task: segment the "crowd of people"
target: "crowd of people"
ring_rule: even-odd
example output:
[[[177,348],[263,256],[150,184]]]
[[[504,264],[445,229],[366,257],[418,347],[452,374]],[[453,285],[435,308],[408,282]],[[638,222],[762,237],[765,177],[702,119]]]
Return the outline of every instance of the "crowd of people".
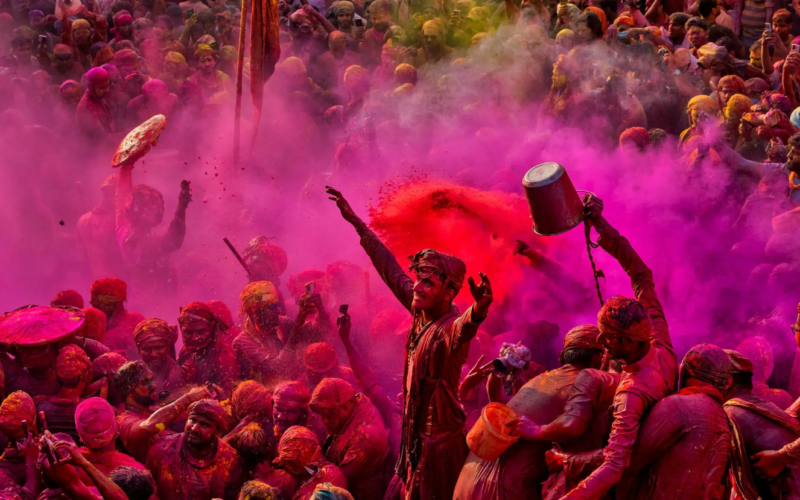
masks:
[[[36,245],[10,238],[8,248],[22,248],[0,274],[90,286],[88,296],[72,289],[58,292],[47,305],[0,304],[0,433],[0,497],[12,500],[238,500],[741,499],[800,499],[800,207],[800,3],[771,0],[586,0],[309,0],[278,0],[280,58],[264,89],[263,125],[240,165],[225,157],[239,73],[246,89],[250,76],[249,47],[238,61],[239,43],[249,41],[248,3],[225,0],[0,0],[0,177],[22,235],[29,230]],[[623,275],[631,290],[600,302],[563,247],[503,231],[510,223],[484,207],[518,204],[520,172],[530,168],[531,149],[546,155],[574,155],[573,180],[592,177],[596,193],[583,196],[586,236],[611,279]],[[261,235],[240,252],[247,283],[234,294],[189,287],[216,266],[201,256],[197,234],[232,226],[250,234],[259,218],[244,207],[252,184],[273,196],[266,218],[293,248]],[[373,205],[368,224],[345,198],[392,172],[420,177],[418,167],[453,181],[427,198],[411,227],[391,227]],[[160,114],[168,125],[160,138],[176,151],[172,174],[152,167],[154,155],[122,162],[114,175],[93,166],[95,153],[112,150],[131,129]],[[309,228],[280,209],[294,193],[322,199],[324,176],[328,206],[355,229],[333,239],[324,227]],[[133,181],[171,178],[177,170],[182,178],[173,215],[164,231],[165,197],[157,188]],[[212,184],[244,205],[227,208],[217,201],[198,223],[192,215],[209,201]],[[11,265],[25,253],[56,264],[77,254],[75,267]],[[369,270],[336,254],[344,242],[361,245]],[[323,247],[324,268],[295,269],[309,254],[307,247]],[[418,235],[408,269],[397,258],[405,233]],[[81,187],[102,177],[101,200],[93,209]],[[30,223],[54,218],[71,230],[67,238]],[[499,434],[507,444],[498,457],[487,458],[484,447]],[[3,294],[29,293],[26,282],[4,279]],[[514,416],[505,424],[487,416],[498,407]],[[515,269],[498,276],[474,262]],[[454,240],[448,248],[427,248],[432,240]],[[369,273],[377,274],[385,286],[371,290]]]

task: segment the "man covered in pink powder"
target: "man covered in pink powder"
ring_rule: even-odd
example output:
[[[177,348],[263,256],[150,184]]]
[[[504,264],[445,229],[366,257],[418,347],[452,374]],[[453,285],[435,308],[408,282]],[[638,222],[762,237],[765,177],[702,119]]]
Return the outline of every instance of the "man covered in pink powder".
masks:
[[[93,282],[91,288],[91,301],[92,306],[106,313],[107,323],[104,344],[113,350],[121,352],[127,359],[132,360],[140,359],[133,336],[134,328],[145,319],[143,315],[127,311],[124,304],[127,299],[127,283],[118,278],[104,278]]]
[[[361,243],[382,279],[405,308],[415,316],[408,336],[403,391],[403,442],[394,480],[386,497],[397,498],[404,487],[406,499],[451,499],[462,466],[468,453],[464,437],[466,416],[456,393],[462,366],[467,358],[470,340],[477,335],[479,326],[486,317],[493,298],[491,284],[482,272],[480,285],[469,278],[470,291],[476,302],[463,314],[459,315],[452,302],[465,282],[466,266],[459,258],[428,248],[414,255],[410,269],[416,273],[416,281],[407,276],[395,257],[389,250],[356,214],[340,192],[328,186],[327,192],[339,208],[345,220],[353,225],[361,238]]]

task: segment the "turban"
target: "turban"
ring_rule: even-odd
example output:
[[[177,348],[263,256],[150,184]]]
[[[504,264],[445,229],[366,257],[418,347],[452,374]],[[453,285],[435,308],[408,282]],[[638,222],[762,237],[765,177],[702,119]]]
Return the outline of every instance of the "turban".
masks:
[[[642,127],[630,127],[621,133],[619,140],[620,145],[627,142],[632,142],[638,149],[643,149],[650,144],[650,138],[647,130]]]
[[[10,439],[21,439],[25,437],[23,432],[22,421],[27,421],[29,428],[33,431],[36,420],[36,410],[35,405],[31,397],[25,391],[17,391],[8,395],[4,401],[0,405],[0,432]]]
[[[307,75],[307,70],[302,60],[298,58],[293,56],[288,58],[281,63],[279,63],[278,67],[282,73],[288,76],[299,77]]]
[[[618,16],[614,22],[615,25],[620,26],[634,27],[635,23],[634,19],[627,13],[624,13]]]
[[[237,50],[234,46],[230,45],[226,45],[221,48],[219,53],[221,61],[233,61],[237,59]]]
[[[355,391],[351,385],[344,380],[337,378],[325,378],[316,387],[311,398],[310,405],[311,409],[317,413],[321,410],[337,409],[355,397]]]
[[[726,120],[740,120],[742,116],[750,110],[752,104],[750,99],[746,96],[740,93],[737,93],[730,97],[726,106],[725,113]]]
[[[82,337],[91,339],[102,343],[104,341],[107,324],[107,316],[101,311],[93,307],[87,307],[82,310],[86,318],[86,320],[80,329],[76,334]]]
[[[122,280],[118,278],[105,278],[93,282],[90,290],[92,298],[97,298],[106,301],[112,301],[121,302],[126,300],[127,294],[127,284]],[[94,68],[87,72],[87,80],[92,72],[96,70],[101,71],[107,75],[105,71],[98,68]]]
[[[422,33],[426,35],[433,35],[437,36],[442,37],[442,25],[437,19],[433,19],[425,22],[422,27]]]
[[[435,273],[449,280],[454,286],[457,292],[462,288],[465,275],[466,275],[466,266],[462,260],[450,254],[442,253],[432,249],[425,249],[412,256],[411,255],[412,263],[409,269],[421,277],[425,277]]]
[[[58,56],[59,55],[71,55],[73,54],[73,50],[71,46],[63,44],[56,44],[53,51],[54,55]]]
[[[279,300],[277,292],[273,284],[268,281],[256,281],[248,284],[240,294],[241,305],[243,313],[251,312],[264,305],[272,305],[277,304]]]
[[[78,405],[75,411],[75,422],[77,430],[82,442],[90,449],[94,449],[103,448],[115,439],[117,432],[116,416],[113,407],[104,399],[98,397],[94,397],[85,400]]]
[[[162,80],[154,78],[152,78],[144,83],[142,87],[142,94],[152,98],[159,99],[167,97],[169,94],[169,90],[166,84]]]
[[[77,19],[72,23],[72,27],[73,31],[74,31],[81,28],[90,29],[91,29],[91,26],[87,20],[83,19]]]
[[[247,380],[238,385],[232,395],[230,401],[234,418],[240,420],[247,416],[271,415],[272,397],[269,391],[264,386],[257,382],[252,380]]]
[[[650,338],[651,325],[649,316],[645,308],[633,298],[618,296],[607,300],[598,313],[598,325],[600,332],[600,336],[619,337],[625,337],[635,341],[647,342]]]
[[[181,325],[189,321],[197,320],[205,322],[215,326],[219,326],[223,331],[227,328],[219,324],[210,308],[204,302],[191,302],[182,307],[181,307],[178,321]]]
[[[296,297],[303,295],[304,291],[304,285],[309,282],[314,281],[316,284],[316,292],[322,295],[324,295],[320,288],[325,285],[327,276],[325,272],[317,269],[309,268],[300,272],[296,275],[292,274],[288,280],[287,287],[292,295]]]
[[[303,356],[306,369],[317,374],[324,374],[334,369],[339,363],[338,357],[335,351],[331,345],[325,342],[320,342],[309,345],[306,349]]]
[[[93,58],[92,66],[98,67],[106,63],[112,62],[115,56],[114,50],[108,46],[102,46],[97,52],[97,53]]]
[[[65,290],[57,293],[57,295],[51,300],[50,305],[51,307],[64,306],[71,306],[80,309],[84,308],[84,300],[80,293],[74,290]]]
[[[590,324],[582,324],[571,329],[565,336],[562,352],[571,349],[585,349],[604,350],[598,338],[601,333],[597,326]]]
[[[687,114],[693,115],[694,114],[704,113],[710,117],[715,117],[719,111],[719,107],[716,101],[710,97],[705,95],[698,95],[689,100],[687,107]]]
[[[231,311],[225,303],[219,300],[213,300],[206,302],[206,306],[210,309],[214,317],[220,322],[228,327],[233,326],[233,320]]]
[[[605,34],[608,24],[607,18],[605,13],[600,7],[590,6],[585,9],[585,11],[589,11],[595,14],[601,22],[603,31],[603,34]]]
[[[279,440],[277,458],[272,462],[277,465],[284,464],[294,464],[300,466],[306,466],[313,463],[320,451],[318,440],[316,436],[310,429],[300,426],[293,426],[285,431]]]
[[[736,93],[743,93],[745,90],[745,83],[743,79],[736,75],[726,75],[719,80],[717,87],[718,91],[724,85],[730,85],[734,87]]]
[[[711,344],[700,344],[693,347],[687,352],[682,361],[680,367],[682,383],[684,378],[692,378],[712,384],[723,389],[731,374],[731,363],[727,355],[723,349]]]
[[[575,33],[571,30],[566,28],[559,31],[555,38],[556,42],[573,41],[575,38]]]
[[[228,416],[221,404],[217,400],[211,399],[202,399],[191,404],[188,410],[188,415],[190,418],[195,415],[203,417],[214,422],[217,427],[218,434],[225,434],[227,427],[227,422]]]
[[[101,68],[91,68],[85,75],[87,83],[90,87],[107,84],[110,82],[110,76],[108,72]],[[126,294],[127,288],[124,282],[122,282],[123,288],[123,294]],[[115,280],[122,281],[115,278],[110,278],[110,280]],[[106,280],[97,280],[101,282]]]
[[[338,0],[333,6],[336,17],[344,13],[355,14],[355,7],[353,3],[349,1],[345,0]]]
[[[309,500],[354,500],[354,497],[346,490],[329,483],[316,484],[315,490]]]
[[[785,95],[775,91],[770,91],[762,94],[762,104],[771,110],[775,109],[781,111],[787,115],[791,114],[792,110],[792,106],[790,101]]]
[[[129,49],[122,49],[114,54],[114,64],[118,67],[122,65],[136,65],[139,60],[139,56],[133,50]]]
[[[174,345],[177,340],[177,332],[171,328],[165,321],[157,318],[150,318],[138,323],[133,332],[133,336],[137,347],[141,346],[150,341],[162,341],[166,342],[168,346]]]
[[[165,62],[169,62],[179,64],[186,64],[186,60],[184,56],[180,53],[175,51],[171,51],[166,54],[164,58]]]
[[[513,344],[504,342],[500,350],[500,357],[505,359],[508,364],[517,369],[525,369],[531,358],[531,351],[521,343]]]
[[[142,361],[129,361],[120,367],[114,377],[113,382],[118,392],[123,399],[127,397],[136,387],[140,385],[151,372],[147,365]]]
[[[248,263],[252,262],[266,267],[265,277],[270,281],[276,281],[286,270],[288,266],[288,259],[286,251],[280,246],[272,242],[266,236],[258,236],[250,241],[242,253],[243,259]],[[302,74],[305,74],[305,67],[303,64]],[[303,63],[298,59],[301,64]]]
[[[282,497],[280,490],[260,481],[253,480],[247,482],[241,487],[241,492],[246,500],[280,500]]]
[[[765,382],[771,375],[774,368],[774,356],[772,348],[768,341],[762,337],[758,336],[753,336],[745,339],[736,346],[735,350],[751,361],[753,368],[753,377],[755,382]]]
[[[795,127],[800,128],[800,108],[796,108],[792,113],[790,117],[790,121]]]
[[[731,364],[731,374],[748,373],[752,375],[753,371],[754,371],[752,362],[738,351],[725,349],[727,350],[724,350],[728,357]]]
[[[364,67],[357,65],[350,65],[345,71],[343,79],[345,86],[349,89],[363,88],[369,85],[369,72]]]
[[[301,409],[309,407],[310,395],[308,390],[305,385],[300,382],[294,381],[279,383],[274,389],[273,398],[274,404],[293,409]]]
[[[395,69],[394,74],[395,82],[398,84],[404,84],[408,83],[416,85],[417,81],[417,70],[411,64],[403,63],[398,65]]]
[[[92,367],[92,363],[85,351],[77,346],[70,344],[65,346],[60,350],[55,363],[55,370],[57,377],[63,380],[68,379],[73,379],[79,377]]]
[[[126,357],[114,352],[108,352],[110,353],[105,353],[95,359],[92,364],[94,378],[97,378],[110,376],[114,376],[118,371],[127,361]]]
[[[113,19],[115,25],[128,22],[133,23],[133,17],[126,11],[120,11],[115,15]]]
[[[83,94],[83,89],[77,81],[73,80],[65,80],[61,85],[59,89],[59,94],[62,99],[67,100],[76,100],[80,98]]]

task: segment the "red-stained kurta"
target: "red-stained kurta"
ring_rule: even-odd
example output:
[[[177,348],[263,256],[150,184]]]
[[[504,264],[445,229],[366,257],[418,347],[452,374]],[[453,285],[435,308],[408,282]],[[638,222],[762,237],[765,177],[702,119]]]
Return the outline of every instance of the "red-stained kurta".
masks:
[[[217,454],[211,459],[202,461],[191,458],[183,448],[183,433],[167,437],[151,449],[147,457],[147,467],[152,473],[157,485],[157,493],[160,500],[211,500],[215,498],[226,500],[236,500],[244,480],[242,467],[236,451],[222,440],[217,440]]]
[[[605,449],[603,464],[564,497],[571,500],[599,500],[621,479],[623,471],[629,466],[632,451],[643,415],[659,401],[674,391],[677,379],[677,359],[672,347],[669,331],[664,312],[656,293],[651,270],[644,263],[627,240],[614,229],[606,224],[599,224],[595,226],[600,236],[599,242],[604,249],[618,260],[631,279],[636,299],[644,305],[648,312],[652,324],[650,341],[651,347],[645,357],[635,363],[623,366],[619,385],[614,400],[614,420],[608,444]]]
[[[122,442],[126,452],[135,459],[141,462],[145,462],[149,451],[151,447],[174,433],[167,429],[153,436],[148,433],[140,432],[139,425],[144,422],[149,418],[149,414],[145,414],[126,409],[117,416],[117,425],[119,437]]]
[[[107,324],[107,329],[103,343],[113,351],[117,351],[126,357],[130,361],[135,360],[139,360],[140,358],[133,336],[133,332],[136,326],[146,319],[140,313],[124,310],[114,314]]]
[[[383,419],[377,409],[364,394],[356,394],[357,403],[350,418],[337,435],[328,437],[323,447],[323,452],[328,460],[339,467],[346,476],[350,491],[356,500],[365,500],[382,497],[384,491],[382,474],[385,462],[389,452],[387,431],[384,426]]]
[[[422,324],[422,314],[416,316],[407,340],[406,359],[404,375],[403,441],[397,472],[405,480],[407,499],[450,500],[468,452],[465,437],[465,414],[457,395],[462,364],[466,362],[470,341],[477,333],[480,323],[473,320],[472,307],[460,316],[454,306],[449,313],[427,324]],[[359,229],[362,245],[382,279],[405,308],[411,312],[413,280],[406,275],[394,256],[370,229]]]
[[[648,500],[694,499],[721,500],[725,491],[723,480],[727,468],[731,437],[727,418],[722,405],[722,396],[715,390],[713,394],[695,393],[689,388],[662,400],[655,405],[641,426],[629,468],[617,489],[617,498]]]
[[[86,459],[91,463],[102,473],[107,476],[118,467],[123,466],[129,466],[141,470],[146,470],[145,466],[130,456],[114,450],[108,451],[92,451],[82,446],[81,451]],[[87,487],[91,487],[96,486],[91,479],[82,469],[78,468],[78,474],[81,480]]]

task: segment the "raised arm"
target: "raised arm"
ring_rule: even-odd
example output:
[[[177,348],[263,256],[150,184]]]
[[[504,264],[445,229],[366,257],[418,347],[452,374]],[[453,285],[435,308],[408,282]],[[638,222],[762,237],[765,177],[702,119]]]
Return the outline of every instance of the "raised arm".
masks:
[[[587,219],[600,236],[599,245],[617,260],[631,279],[635,298],[643,304],[647,310],[652,324],[650,341],[652,345],[666,347],[672,350],[672,345],[668,327],[663,309],[655,290],[652,272],[635,251],[628,240],[609,224],[602,215],[603,201],[593,195],[585,195],[584,200]]]
[[[85,471],[97,488],[104,500],[129,500],[123,490],[108,477],[101,472],[90,462],[84,457],[76,444],[68,441],[56,441],[54,445],[55,450],[64,450],[69,453],[70,458],[69,461]]]
[[[193,402],[212,397],[211,392],[205,387],[196,387],[172,403],[161,408],[156,411],[146,420],[139,424],[135,434],[131,432],[131,436],[137,439],[147,439],[164,430],[180,417],[188,408]]]
[[[117,239],[120,240],[124,239],[130,228],[131,224],[126,213],[125,206],[128,198],[133,190],[133,184],[132,175],[133,165],[127,164],[123,164],[120,168],[116,187],[115,202],[115,209],[116,229]]]
[[[391,424],[394,411],[394,403],[390,397],[386,395],[379,383],[377,377],[368,365],[362,358],[350,339],[351,319],[348,314],[341,314],[337,320],[337,324],[338,332],[346,351],[350,365],[361,389],[380,412],[387,429]]]
[[[404,307],[410,311],[413,295],[413,281],[407,276],[395,257],[391,252],[355,213],[350,205],[340,192],[331,187],[326,187],[326,192],[330,195],[329,199],[335,201],[346,221],[352,224],[361,238],[361,244],[369,257],[381,278]]]
[[[192,199],[190,183],[186,180],[182,180],[178,203],[174,217],[170,224],[168,230],[161,239],[162,252],[167,253],[173,252],[180,248],[184,240],[186,229],[186,210]]]

